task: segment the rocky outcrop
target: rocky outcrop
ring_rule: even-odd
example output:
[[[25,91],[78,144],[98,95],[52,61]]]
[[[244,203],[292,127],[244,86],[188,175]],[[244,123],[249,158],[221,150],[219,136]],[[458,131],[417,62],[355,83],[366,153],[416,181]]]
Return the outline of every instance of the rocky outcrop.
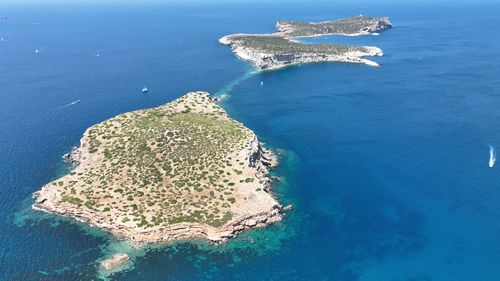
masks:
[[[63,156],[64,160],[69,163],[75,166],[78,166],[85,157],[84,157],[82,149],[79,148],[81,147],[74,147],[71,151]]]
[[[363,31],[370,33],[377,32],[390,28],[394,27],[393,26],[389,19],[389,17],[384,17],[377,19],[375,23],[363,29]]]

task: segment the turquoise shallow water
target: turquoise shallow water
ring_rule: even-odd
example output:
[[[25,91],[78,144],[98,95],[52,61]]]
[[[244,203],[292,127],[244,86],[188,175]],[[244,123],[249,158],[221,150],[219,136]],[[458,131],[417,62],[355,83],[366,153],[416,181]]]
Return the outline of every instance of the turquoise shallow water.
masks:
[[[500,274],[499,170],[488,168],[488,145],[500,146],[500,60],[497,54],[500,44],[498,5],[492,4],[342,6],[298,3],[288,5],[96,5],[76,5],[1,6],[8,20],[0,22],[0,56],[0,154],[0,280],[96,280],[99,275],[95,261],[115,251],[125,249],[136,257],[133,268],[112,276],[113,280],[417,280],[496,280]],[[253,129],[268,145],[281,150],[282,164],[275,173],[284,178],[275,188],[276,196],[296,207],[285,221],[265,230],[246,233],[223,247],[213,247],[198,241],[135,251],[126,247],[105,234],[73,222],[29,212],[30,195],[45,183],[68,171],[60,157],[77,144],[86,127],[120,113],[163,104],[191,90],[203,90],[231,95],[223,104],[231,115]],[[380,46],[386,55],[375,59],[383,68],[341,64],[317,64],[292,67],[279,71],[249,74],[249,66],[232,55],[228,48],[217,43],[218,37],[235,32],[272,32],[277,19],[323,20],[360,14],[378,16],[389,15],[396,27],[377,36],[309,38],[306,42],[331,42]],[[145,95],[139,93],[144,84],[151,90]]]

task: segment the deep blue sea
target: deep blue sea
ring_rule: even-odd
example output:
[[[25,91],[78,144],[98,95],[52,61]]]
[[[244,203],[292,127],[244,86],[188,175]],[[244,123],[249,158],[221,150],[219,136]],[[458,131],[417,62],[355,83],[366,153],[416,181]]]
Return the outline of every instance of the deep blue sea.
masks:
[[[500,167],[488,168],[489,145],[500,147],[500,4],[356,4],[296,3],[282,4],[0,4],[0,30],[0,128],[0,280],[98,280],[100,275],[96,261],[125,248],[134,258],[133,266],[108,278],[112,280],[307,280],[368,281],[500,281]],[[267,145],[281,152],[281,165],[274,173],[282,178],[273,189],[278,199],[295,207],[284,221],[264,230],[247,232],[223,246],[211,246],[201,242],[180,243],[145,249],[131,249],[106,234],[72,221],[30,211],[31,194],[48,182],[69,171],[61,156],[77,144],[85,128],[119,113],[162,105],[194,89],[229,95],[223,105],[232,116],[254,130]],[[383,49],[385,56],[374,58],[382,67],[329,63],[296,66],[277,71],[253,73],[250,64],[240,60],[216,40],[223,35],[240,32],[261,33],[274,31],[275,21],[282,19],[318,21],[355,15],[390,16],[395,27],[376,36],[352,37],[333,36],[303,39],[310,42],[374,45]],[[139,92],[145,84],[150,90],[147,94]]]

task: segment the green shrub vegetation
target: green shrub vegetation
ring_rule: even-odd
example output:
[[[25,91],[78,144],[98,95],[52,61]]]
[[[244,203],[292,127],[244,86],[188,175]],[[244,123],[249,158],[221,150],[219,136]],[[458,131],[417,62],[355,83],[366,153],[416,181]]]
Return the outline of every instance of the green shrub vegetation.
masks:
[[[90,153],[99,157],[101,162],[97,165],[90,165],[71,173],[71,183],[60,181],[56,184],[64,187],[65,191],[62,200],[67,203],[94,210],[101,210],[114,220],[143,228],[160,227],[183,222],[196,222],[216,226],[224,225],[232,218],[231,207],[236,201],[234,194],[235,182],[246,184],[253,182],[253,178],[245,178],[242,174],[248,163],[229,158],[232,153],[240,151],[248,146],[254,137],[252,132],[239,123],[229,118],[221,108],[210,101],[208,94],[196,93],[181,98],[169,104],[155,108],[125,113],[93,126],[88,130],[81,144]],[[241,162],[237,169],[231,168],[232,164]]]

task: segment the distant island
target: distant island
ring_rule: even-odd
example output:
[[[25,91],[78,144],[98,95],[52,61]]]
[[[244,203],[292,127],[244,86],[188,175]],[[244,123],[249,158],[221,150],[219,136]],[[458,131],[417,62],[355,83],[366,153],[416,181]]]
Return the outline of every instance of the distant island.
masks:
[[[371,34],[377,35],[379,31],[392,27],[388,17],[374,18],[362,16],[322,22],[278,21],[276,25],[278,32],[270,34],[234,34],[225,36],[219,39],[220,44],[229,45],[237,56],[243,59],[251,61],[258,69],[278,69],[290,65],[318,62],[335,62],[362,63],[373,66],[378,66],[378,63],[362,58],[368,56],[383,56],[382,50],[376,47],[339,45],[333,44],[306,44],[293,40],[294,38],[330,35],[338,35],[355,36]]]
[[[269,172],[277,163],[277,157],[272,151],[263,147],[253,132],[228,116],[224,110],[205,92],[191,92],[168,104],[154,108],[125,113],[104,121],[87,129],[82,138],[80,146],[66,156],[76,166],[69,174],[47,184],[34,194],[34,209],[73,218],[109,232],[122,239],[145,243],[156,243],[183,239],[200,238],[217,243],[223,242],[245,229],[265,226],[281,220],[284,208],[269,193],[270,181]],[[104,269],[116,263],[121,264],[129,259],[124,256],[117,256],[102,263]]]

